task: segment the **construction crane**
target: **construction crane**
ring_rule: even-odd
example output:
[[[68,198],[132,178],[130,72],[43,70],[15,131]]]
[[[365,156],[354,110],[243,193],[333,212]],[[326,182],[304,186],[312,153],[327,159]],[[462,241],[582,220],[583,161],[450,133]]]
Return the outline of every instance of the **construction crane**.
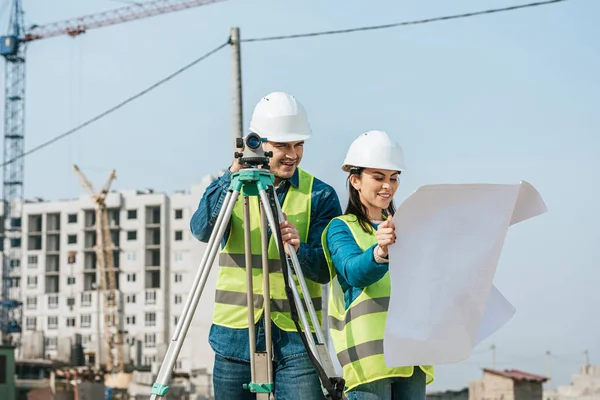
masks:
[[[22,319],[21,308],[22,304],[10,290],[20,278],[19,266],[21,261],[22,213],[24,177],[25,101],[26,55],[26,44],[38,40],[63,35],[75,37],[84,33],[91,29],[105,27],[135,20],[219,2],[224,0],[158,0],[136,3],[132,5],[100,13],[62,21],[45,25],[34,25],[26,29],[24,25],[22,0],[11,0],[12,4],[8,35],[0,37],[0,54],[6,59],[5,84],[4,132],[4,162],[9,164],[4,166],[3,177],[3,219],[0,229],[0,241],[4,241],[2,267],[2,289],[0,303],[0,329],[4,341],[12,341],[21,331]],[[19,344],[18,338],[15,344]]]
[[[120,373],[124,372],[122,331],[120,327],[119,310],[117,295],[116,273],[114,262],[114,253],[115,247],[111,240],[106,202],[106,198],[109,192],[111,183],[116,177],[115,170],[111,170],[108,179],[99,192],[95,192],[91,183],[80,170],[76,164],[73,168],[81,184],[91,197],[95,205],[96,242],[95,247],[97,258],[97,269],[99,273],[100,289],[98,300],[98,308],[100,304],[100,295],[102,295],[103,301],[104,329],[104,336],[106,360],[106,371],[113,373]],[[101,356],[97,353],[96,357]]]

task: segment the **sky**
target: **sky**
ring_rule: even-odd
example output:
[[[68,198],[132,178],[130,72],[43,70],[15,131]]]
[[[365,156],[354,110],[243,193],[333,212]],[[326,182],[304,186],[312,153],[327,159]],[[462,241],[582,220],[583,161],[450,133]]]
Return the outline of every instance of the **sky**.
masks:
[[[492,367],[491,345],[496,345],[496,366],[548,375],[547,350],[553,386],[568,384],[589,350],[592,363],[600,364],[600,301],[599,208],[600,92],[600,27],[597,23],[600,1],[573,0],[553,5],[457,20],[332,36],[242,44],[244,127],[248,126],[252,109],[261,96],[273,91],[288,91],[305,105],[314,135],[306,145],[302,167],[336,188],[345,207],[345,176],[340,167],[349,144],[361,133],[373,129],[385,130],[403,145],[407,166],[395,199],[397,205],[419,186],[438,183],[516,183],[525,179],[541,193],[549,212],[510,228],[493,282],[518,310],[509,324],[475,348],[471,358],[461,363],[439,366],[431,390],[459,389],[481,376],[481,367]],[[398,22],[526,3],[500,0],[364,1],[353,0],[282,2],[273,0],[228,1],[96,30],[76,38],[58,37],[32,42],[27,49],[26,150],[108,109],[225,42],[232,26],[240,27],[242,38],[300,33]],[[228,46],[171,81],[99,121],[25,159],[25,196],[53,200],[77,197],[84,193],[71,167],[76,163],[98,188],[114,167],[118,174],[113,189],[152,189],[169,192],[185,189],[228,166],[232,157],[232,94],[230,50]],[[44,24],[126,5],[113,0],[66,0],[44,1],[24,0],[26,24]]]

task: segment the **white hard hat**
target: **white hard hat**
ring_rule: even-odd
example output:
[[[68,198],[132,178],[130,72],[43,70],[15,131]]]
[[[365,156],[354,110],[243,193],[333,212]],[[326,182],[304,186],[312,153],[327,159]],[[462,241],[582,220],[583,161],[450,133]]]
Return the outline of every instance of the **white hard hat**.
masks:
[[[293,96],[283,92],[274,92],[263,97],[254,109],[251,120],[249,130],[272,142],[290,142],[306,140],[311,137],[311,131],[305,109]]]
[[[376,130],[372,130],[362,134],[352,142],[348,150],[341,169],[346,172],[350,171],[351,167],[374,168],[398,171],[405,171],[404,156],[403,151],[399,144],[393,141],[386,132]]]

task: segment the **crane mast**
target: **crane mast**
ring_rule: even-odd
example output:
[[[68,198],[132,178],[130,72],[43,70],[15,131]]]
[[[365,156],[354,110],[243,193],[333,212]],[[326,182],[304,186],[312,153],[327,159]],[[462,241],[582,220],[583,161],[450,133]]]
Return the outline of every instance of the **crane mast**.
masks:
[[[22,0],[10,0],[12,4],[9,28],[7,35],[0,37],[0,54],[6,60],[5,81],[4,134],[3,203],[2,222],[0,226],[0,241],[3,245],[2,250],[2,289],[0,303],[0,331],[4,342],[12,341],[19,346],[19,335],[22,330],[21,295],[15,292],[19,287],[21,277],[20,266],[21,261],[22,209],[24,194],[24,167],[25,109],[26,45],[37,40],[64,35],[75,37],[92,29],[104,27],[219,2],[225,0],[160,0],[148,1],[104,12],[44,25],[34,25],[26,29],[24,26]],[[101,274],[101,282],[104,280],[108,292],[116,287],[113,252],[104,250],[97,257],[106,272]],[[98,248],[105,249],[110,240],[110,231],[106,223],[107,215],[101,206],[97,211],[97,225],[106,227],[102,232],[98,231]],[[113,322],[113,326],[117,326],[118,316],[115,305],[116,299],[106,297],[105,309],[110,311],[108,320]],[[116,359],[106,359],[112,368],[122,368],[122,354],[117,349]],[[105,335],[105,340],[110,340],[114,343],[122,343],[119,330],[111,329],[111,335]]]
[[[18,158],[15,162],[5,166],[3,170],[3,207],[2,236],[3,246],[2,269],[2,306],[0,310],[0,326],[3,336],[3,341],[9,343],[13,341],[13,335],[21,332],[22,321],[20,295],[13,292],[18,286],[20,274],[22,230],[21,209],[23,202],[24,164],[21,157],[24,151],[25,95],[25,46],[18,46],[18,38],[23,35],[23,12],[20,1],[15,1],[11,15],[9,36],[0,39],[0,51],[6,60],[5,79],[4,136],[4,160]]]
[[[95,249],[97,257],[97,267],[100,283],[98,302],[102,296],[104,321],[104,335],[106,362],[106,371],[111,372],[123,372],[124,361],[123,363],[122,332],[120,326],[118,297],[117,292],[116,273],[113,256],[115,247],[111,239],[106,200],[112,182],[116,177],[116,172],[112,170],[105,184],[100,191],[96,193],[92,185],[78,167],[74,164],[73,168],[81,184],[91,197],[95,205],[95,212],[96,240]]]

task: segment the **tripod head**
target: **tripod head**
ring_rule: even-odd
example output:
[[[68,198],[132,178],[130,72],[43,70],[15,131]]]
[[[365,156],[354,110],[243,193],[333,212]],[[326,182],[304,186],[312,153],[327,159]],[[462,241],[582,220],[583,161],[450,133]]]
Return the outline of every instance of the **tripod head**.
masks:
[[[244,138],[236,138],[236,148],[243,148],[243,152],[235,152],[234,156],[239,159],[240,164],[245,168],[250,168],[261,165],[268,170],[269,159],[274,154],[270,151],[265,152],[262,147],[262,143],[267,142],[267,138],[262,138],[256,133],[252,132]]]

